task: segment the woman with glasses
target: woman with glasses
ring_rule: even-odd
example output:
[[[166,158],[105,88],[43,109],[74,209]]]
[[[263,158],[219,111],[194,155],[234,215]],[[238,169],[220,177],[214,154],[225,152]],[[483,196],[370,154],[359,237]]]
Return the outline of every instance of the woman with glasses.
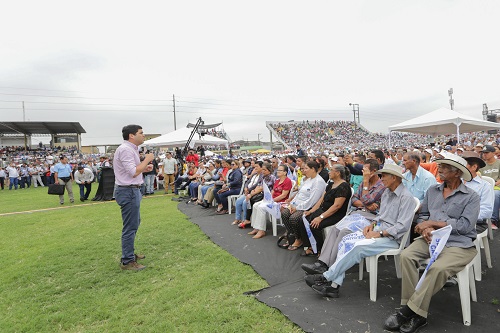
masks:
[[[346,174],[345,167],[339,164],[335,164],[330,168],[329,175],[329,182],[327,183],[325,191],[320,199],[311,209],[304,212],[304,215],[309,222],[311,231],[316,241],[318,251],[321,251],[324,242],[323,229],[338,222],[346,215],[351,195],[352,194],[350,185],[346,180]],[[301,255],[305,256],[314,255],[314,253],[310,246],[310,243],[303,223],[300,227],[300,236],[303,241],[303,246],[309,247]]]
[[[264,187],[264,183],[270,189],[272,189],[274,185],[275,181],[275,177],[272,173],[272,168],[270,163],[264,162],[261,169],[261,177],[259,182],[256,187],[252,192],[247,195],[247,199],[248,205],[245,206],[247,219],[240,223],[239,227],[242,228],[250,227],[251,223],[250,219],[252,215],[254,205],[262,201],[264,197],[264,192],[263,194]],[[256,162],[256,164],[260,162]]]
[[[227,214],[228,210],[228,196],[233,195],[239,194],[242,186],[242,180],[243,176],[238,164],[231,159],[229,159],[228,162],[230,164],[231,170],[227,178],[227,183],[223,185],[220,191],[214,192],[215,199],[218,204],[217,215]]]
[[[303,240],[301,239],[300,226],[303,225],[302,216],[304,212],[311,209],[321,198],[326,188],[326,184],[322,177],[318,175],[319,166],[316,161],[310,161],[303,165],[302,172],[306,177],[300,186],[296,195],[292,198],[287,200],[289,203],[288,207],[281,210],[281,219],[287,230],[287,232],[295,235],[295,240],[292,244],[288,244],[288,250],[294,251],[303,246]]]
[[[263,161],[257,161],[251,174],[246,182],[244,186],[243,195],[239,197],[236,201],[235,206],[235,219],[232,223],[233,225],[237,225],[241,228],[245,228],[247,226],[243,221],[247,220],[247,205],[251,197],[257,193],[254,191],[262,180],[262,169]]]
[[[276,172],[278,176],[274,183],[271,191],[272,197],[274,202],[279,203],[285,202],[289,195],[293,185],[291,180],[287,176],[288,171],[288,167],[283,164],[278,167]],[[251,217],[251,225],[254,229],[249,234],[254,236],[251,238],[258,239],[264,237],[266,232],[266,210],[261,206],[261,202],[257,202],[253,207],[254,212]]]

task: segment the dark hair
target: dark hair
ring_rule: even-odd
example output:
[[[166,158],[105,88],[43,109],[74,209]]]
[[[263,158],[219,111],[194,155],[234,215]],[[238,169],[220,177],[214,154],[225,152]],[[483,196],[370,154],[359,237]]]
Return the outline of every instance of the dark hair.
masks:
[[[368,159],[363,163],[365,164],[369,164],[369,169],[372,171],[378,171],[380,167],[380,166],[379,162],[375,159]]]
[[[260,168],[261,166],[261,169],[264,163],[263,161],[255,161],[254,163],[258,165],[259,165]]]
[[[354,156],[360,159],[360,161],[364,163],[366,160],[366,156],[363,154],[357,154]]]
[[[278,166],[278,168],[281,167],[283,167],[283,171],[287,173],[288,173],[289,168],[288,167],[287,165],[283,164],[282,164]]]
[[[308,167],[314,169],[317,173],[319,169],[319,165],[316,161],[312,160],[311,160],[306,163],[306,164]]]
[[[300,159],[304,162],[307,162],[308,161],[308,157],[305,155],[301,155],[296,157],[298,158],[296,159]],[[293,161],[296,162],[296,160]]]
[[[371,150],[370,152],[374,154],[376,158],[380,160],[382,164],[385,163],[385,157],[384,153],[380,150],[374,149],[376,150]]]
[[[131,134],[135,135],[138,131],[140,129],[142,129],[142,127],[138,125],[134,125],[132,124],[130,125],[124,126],[122,129],[122,135],[124,140],[129,140],[129,135]]]
[[[83,170],[84,169],[83,166],[79,166],[78,165],[77,170]]]
[[[286,158],[292,160],[293,163],[297,162],[296,161],[295,157],[292,155],[287,155]]]
[[[262,167],[269,171],[271,174],[273,171],[273,169],[271,164],[267,162],[266,162],[264,163],[263,163]]]
[[[317,156],[316,161],[320,166],[321,168],[325,168],[326,164],[324,160],[320,157],[318,157]]]
[[[232,165],[230,164],[234,161],[231,159],[227,159],[225,162],[230,165]]]

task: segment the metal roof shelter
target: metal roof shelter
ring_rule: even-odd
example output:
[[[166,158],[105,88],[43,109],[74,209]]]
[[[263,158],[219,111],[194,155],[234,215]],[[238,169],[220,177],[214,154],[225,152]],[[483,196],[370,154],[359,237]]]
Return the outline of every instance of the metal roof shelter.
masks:
[[[31,142],[31,135],[51,135],[52,142],[56,144],[58,136],[59,137],[70,135],[75,135],[77,138],[77,146],[79,150],[81,147],[81,134],[86,132],[79,122],[45,122],[24,121],[20,122],[0,122],[0,135],[3,136],[23,135],[25,138],[25,147],[29,136]]]

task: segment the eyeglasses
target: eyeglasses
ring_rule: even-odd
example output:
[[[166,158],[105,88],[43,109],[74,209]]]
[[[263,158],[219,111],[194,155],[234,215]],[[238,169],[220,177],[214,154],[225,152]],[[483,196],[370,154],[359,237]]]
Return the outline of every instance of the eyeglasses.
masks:
[[[235,166],[237,164],[232,163],[231,166]]]

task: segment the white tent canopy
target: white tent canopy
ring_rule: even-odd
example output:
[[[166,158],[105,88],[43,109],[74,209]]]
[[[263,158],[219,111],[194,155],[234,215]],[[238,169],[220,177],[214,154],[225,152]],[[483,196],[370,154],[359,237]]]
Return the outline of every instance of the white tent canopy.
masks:
[[[192,132],[192,128],[183,127],[177,130],[160,136],[146,141],[140,146],[163,147],[177,147],[184,146],[188,140]],[[208,135],[200,136],[199,134],[195,133],[190,144],[190,148],[201,145],[222,145],[227,146],[229,141]]]
[[[415,118],[406,121],[389,127],[389,132],[396,131],[407,132],[431,135],[435,136],[440,135],[447,135],[456,133],[458,142],[460,141],[459,134],[478,131],[484,131],[494,129],[500,129],[500,124],[479,119],[456,112],[447,108],[439,108],[439,109]]]

